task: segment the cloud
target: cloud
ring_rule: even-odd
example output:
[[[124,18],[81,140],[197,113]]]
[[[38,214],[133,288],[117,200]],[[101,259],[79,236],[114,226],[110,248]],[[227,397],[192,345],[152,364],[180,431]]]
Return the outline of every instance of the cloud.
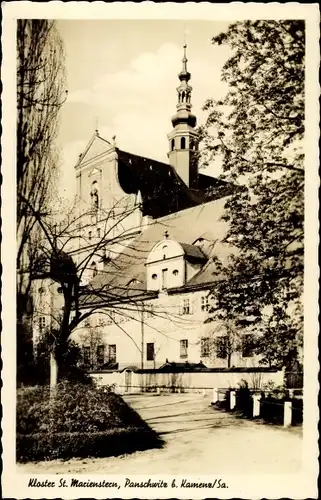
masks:
[[[84,118],[87,122],[87,129],[82,128],[83,136],[89,129],[89,120],[93,125],[95,115],[99,120],[99,134],[109,140],[115,135],[118,148],[162,161],[167,162],[168,141],[167,134],[172,130],[171,117],[175,114],[177,98],[176,89],[179,83],[177,76],[181,68],[182,48],[173,43],[165,42],[154,52],[148,52],[142,53],[132,60],[128,66],[117,72],[100,74],[90,88],[80,89],[70,93],[67,104],[70,110],[70,123],[74,128],[82,125],[72,122],[72,111],[75,105],[86,105],[87,114]],[[209,96],[219,98],[225,91],[225,86],[219,81],[220,68],[226,59],[226,54],[221,51],[213,51],[213,66],[209,66],[208,58],[202,59],[202,53],[197,57],[191,57],[188,66],[192,74],[191,82],[194,89],[192,97],[193,109],[198,118],[204,116],[200,109]],[[87,139],[83,141],[79,140],[71,142],[64,146],[63,151],[65,167],[65,176],[69,179],[74,173],[73,168],[78,156],[84,149],[93,132],[90,128]]]

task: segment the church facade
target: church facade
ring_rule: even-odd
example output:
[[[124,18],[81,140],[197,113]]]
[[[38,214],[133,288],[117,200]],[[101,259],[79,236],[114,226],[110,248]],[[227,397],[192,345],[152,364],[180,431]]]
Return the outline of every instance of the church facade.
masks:
[[[79,305],[80,311],[94,311],[73,333],[72,338],[81,345],[85,363],[90,370],[123,370],[127,368],[154,369],[169,364],[214,367],[255,367],[258,362],[251,349],[251,335],[244,335],[236,350],[229,342],[228,325],[218,324],[211,318],[212,298],[211,292],[217,280],[221,279],[216,263],[216,258],[225,261],[233,250],[224,241],[227,227],[222,218],[227,197],[235,191],[236,187],[198,171],[198,135],[196,129],[196,117],[192,112],[192,89],[188,70],[185,44],[182,69],[178,76],[176,112],[172,118],[172,129],[168,136],[168,164],[127,152],[117,147],[115,140],[107,141],[96,131],[75,166],[78,204],[78,234],[69,253],[77,265],[86,259],[87,265],[79,278],[84,293]],[[55,293],[59,304],[59,289]]]

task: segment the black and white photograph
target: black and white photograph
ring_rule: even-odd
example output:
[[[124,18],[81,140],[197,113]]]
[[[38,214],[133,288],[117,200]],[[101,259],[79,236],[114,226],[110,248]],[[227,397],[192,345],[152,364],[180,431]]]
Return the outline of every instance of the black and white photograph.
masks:
[[[162,4],[152,4],[48,3],[38,7],[25,1],[4,5],[3,47],[2,226],[3,293],[2,373],[5,416],[2,423],[4,455],[3,495],[18,498],[317,498],[318,286],[318,85],[318,8],[316,4]]]

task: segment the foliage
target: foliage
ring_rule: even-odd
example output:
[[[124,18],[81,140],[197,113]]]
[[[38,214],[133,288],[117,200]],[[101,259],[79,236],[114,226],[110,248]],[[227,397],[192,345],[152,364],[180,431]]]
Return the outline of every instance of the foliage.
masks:
[[[236,327],[260,335],[256,353],[262,354],[262,363],[270,365],[289,365],[297,356],[302,344],[303,316],[302,312],[303,270],[304,174],[302,144],[304,129],[304,68],[305,34],[303,21],[245,21],[231,24],[226,32],[212,39],[214,44],[227,44],[233,51],[233,55],[225,64],[222,71],[222,79],[228,84],[228,92],[222,101],[208,100],[205,105],[208,115],[206,126],[201,129],[204,146],[203,160],[204,164],[218,159],[222,161],[223,178],[244,187],[236,192],[226,201],[224,218],[229,226],[226,242],[235,249],[227,265],[218,264],[218,271],[225,273],[226,279],[216,284],[214,288],[216,319],[235,321]]]
[[[248,418],[252,416],[253,412],[253,400],[251,396],[251,393],[246,380],[242,379],[240,383],[239,382],[239,387],[236,391],[236,409],[242,412],[244,416],[248,417]]]
[[[125,403],[120,396],[113,393],[107,388],[101,388],[80,384],[57,384],[55,397],[50,396],[49,387],[30,387],[17,390],[17,457],[20,461],[61,458],[68,458],[76,456],[106,456],[118,454],[160,445],[157,436],[141,418],[138,414]]]
[[[36,356],[35,365],[35,372],[37,376],[37,383],[45,384],[49,382],[50,372],[50,361],[49,361],[51,349],[55,349],[55,354],[59,365],[60,379],[70,381],[68,382],[90,383],[92,379],[87,375],[84,365],[83,367],[82,351],[76,342],[70,339],[62,343],[56,343],[57,333],[55,330],[47,330],[39,337],[35,345]]]
[[[48,434],[44,433],[23,435],[17,433],[17,460],[21,462],[31,461],[61,459],[69,459],[75,457],[85,458],[90,457],[101,457],[114,456],[131,453],[137,451],[141,451],[155,447],[160,447],[161,443],[157,440],[156,433],[147,430],[143,428],[129,427],[96,432],[79,432],[69,433],[65,432]]]

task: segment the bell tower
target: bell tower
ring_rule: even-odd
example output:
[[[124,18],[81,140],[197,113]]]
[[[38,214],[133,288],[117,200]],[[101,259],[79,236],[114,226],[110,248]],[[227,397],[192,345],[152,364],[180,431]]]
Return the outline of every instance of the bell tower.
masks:
[[[168,134],[169,144],[169,149],[168,156],[170,165],[174,167],[177,173],[188,187],[196,189],[197,185],[198,170],[197,163],[198,134],[195,130],[196,122],[196,116],[192,114],[191,109],[192,108],[191,99],[192,87],[188,84],[191,76],[187,69],[187,61],[186,52],[187,46],[185,42],[184,47],[184,55],[182,61],[183,65],[182,70],[178,76],[180,83],[177,88],[178,102],[176,106],[177,110],[176,114],[172,118],[173,130]]]

